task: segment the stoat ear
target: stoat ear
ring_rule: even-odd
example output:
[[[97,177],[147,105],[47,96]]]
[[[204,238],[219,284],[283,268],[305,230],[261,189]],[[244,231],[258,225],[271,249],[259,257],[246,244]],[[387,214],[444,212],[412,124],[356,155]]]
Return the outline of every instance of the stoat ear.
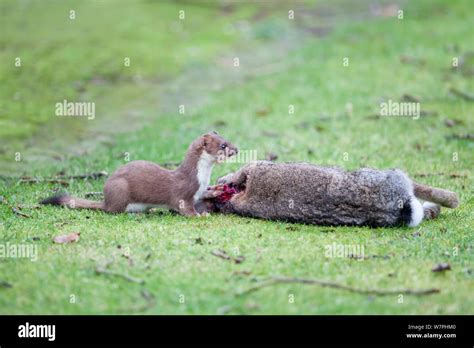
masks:
[[[218,132],[214,130],[213,130],[208,134],[218,135]]]
[[[201,146],[204,147],[208,144],[209,140],[209,137],[211,137],[207,134],[206,134],[202,136],[201,139]]]

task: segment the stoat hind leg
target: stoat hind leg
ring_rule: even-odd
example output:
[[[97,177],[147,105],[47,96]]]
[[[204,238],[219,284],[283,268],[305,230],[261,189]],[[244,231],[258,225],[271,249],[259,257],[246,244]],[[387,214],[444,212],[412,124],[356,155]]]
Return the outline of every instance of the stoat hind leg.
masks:
[[[142,203],[129,203],[126,207],[126,212],[131,213],[146,213],[154,206],[146,204]]]
[[[130,202],[130,193],[128,183],[125,179],[117,179],[106,182],[104,189],[104,207],[107,212],[112,213],[118,213],[125,212]]]

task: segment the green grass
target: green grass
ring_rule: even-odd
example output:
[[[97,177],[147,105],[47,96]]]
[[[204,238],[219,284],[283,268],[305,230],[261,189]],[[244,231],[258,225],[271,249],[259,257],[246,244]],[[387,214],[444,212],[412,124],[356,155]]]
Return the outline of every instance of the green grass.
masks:
[[[190,66],[199,66],[207,62],[218,53],[228,49],[237,36],[235,31],[223,30],[230,19],[235,21],[254,12],[256,7],[252,5],[236,9],[230,18],[221,17],[218,6],[196,6],[185,2],[181,4],[163,0],[157,1],[69,1],[51,0],[46,3],[35,1],[27,3],[9,0],[0,5],[2,32],[0,39],[0,83],[2,87],[0,91],[0,136],[3,140],[0,149],[0,160],[12,160],[12,153],[25,150],[24,142],[34,137],[45,137],[60,136],[64,130],[64,125],[58,128],[57,118],[54,113],[56,103],[64,101],[94,101],[97,105],[97,112],[101,118],[116,116],[124,106],[150,92],[150,83],[163,84],[169,79]],[[87,123],[75,120],[68,120],[69,140],[75,140],[83,133]],[[180,11],[184,11],[185,20],[179,20]],[[21,59],[21,67],[15,65],[17,57]],[[75,11],[75,19],[70,18],[70,10]],[[110,94],[109,89],[114,88],[114,95]],[[124,63],[128,57],[129,66]]]
[[[474,161],[472,140],[450,139],[450,134],[473,134],[473,103],[448,94],[451,87],[474,92],[473,78],[451,69],[451,59],[472,49],[473,6],[470,1],[443,2],[419,1],[404,6],[404,19],[375,18],[362,22],[349,19],[332,24],[330,34],[322,38],[307,37],[283,58],[271,59],[276,52],[270,52],[260,60],[278,69],[267,75],[253,68],[252,49],[244,51],[242,38],[236,37],[234,43],[224,43],[219,33],[209,27],[209,10],[197,9],[202,40],[210,46],[202,51],[202,64],[214,65],[212,56],[224,52],[232,45],[232,52],[243,52],[238,74],[257,71],[212,93],[204,93],[209,99],[183,116],[175,112],[159,115],[142,129],[117,137],[107,146],[101,145],[83,156],[68,156],[64,161],[30,162],[30,175],[51,176],[60,171],[75,174],[105,170],[111,172],[125,163],[123,153],[129,151],[131,159],[145,159],[160,163],[180,161],[189,143],[201,133],[215,128],[242,150],[257,150],[259,160],[271,152],[278,155],[278,161],[304,161],[353,169],[363,166],[382,168],[400,167],[411,175],[431,173],[435,175],[414,178],[420,182],[456,191],[463,203],[455,210],[444,209],[439,219],[424,222],[417,228],[376,229],[348,227],[322,227],[264,221],[233,216],[213,215],[207,218],[187,218],[166,213],[109,215],[100,212],[59,209],[54,207],[32,208],[35,203],[61,187],[53,184],[24,185],[11,178],[0,181],[0,194],[12,205],[25,205],[23,209],[31,218],[16,216],[6,204],[0,204],[0,243],[37,245],[38,261],[10,258],[0,259],[0,280],[11,284],[11,288],[0,288],[0,313],[68,313],[213,314],[225,312],[231,314],[468,314],[474,313],[473,217],[474,206],[472,169]],[[441,293],[418,297],[406,295],[400,304],[398,296],[366,296],[345,291],[298,284],[275,285],[244,296],[234,295],[268,276],[317,278],[365,289],[439,288]],[[108,55],[121,56],[125,52],[102,50],[90,53],[90,66],[96,66],[91,74],[68,68],[58,75],[50,66],[55,57],[62,62],[61,53],[48,54],[48,48],[28,36],[14,44],[35,47],[49,59],[38,65],[46,81],[86,81],[100,71],[122,77],[121,68],[103,67]],[[421,98],[421,110],[438,112],[415,120],[409,118],[374,118],[381,100],[399,100],[405,93]],[[133,39],[156,40],[144,23],[157,24],[147,6],[153,6],[152,2],[140,2],[143,24],[127,42],[142,50],[141,72],[155,76],[150,47]],[[36,110],[36,104],[46,107],[43,99],[55,99],[58,93],[22,72],[22,81],[32,84],[31,101],[23,106]],[[348,258],[326,258],[324,248],[332,243],[363,246],[366,258],[360,261]],[[262,20],[253,31],[263,33],[252,41],[265,52],[279,39],[265,34],[287,10],[282,10]],[[166,42],[171,49],[163,59],[163,73],[179,74],[187,58],[177,59],[187,43]],[[71,180],[67,191],[80,197],[87,191],[101,191],[104,180],[87,181]],[[106,264],[111,271],[143,279],[145,284],[132,283],[120,278],[96,273],[95,268]],[[52,236],[80,231],[80,241],[74,244],[54,245]],[[246,260],[238,264],[211,255],[216,248],[244,256]],[[112,25],[96,21],[97,40],[118,40],[104,29]],[[242,164],[224,164],[215,168],[213,179],[237,168]],[[424,66],[400,62],[402,54],[424,60]],[[440,262],[450,263],[451,271],[435,273],[430,269]],[[231,16],[251,17],[253,12],[245,6]],[[82,45],[74,52],[64,49],[64,56],[87,54]],[[159,2],[159,8],[174,13],[169,4]],[[446,127],[445,119],[459,120],[454,127]],[[85,6],[84,12],[101,17],[93,8]],[[118,108],[127,104],[119,98],[114,105]],[[342,66],[343,57],[349,57],[349,67]],[[214,21],[224,23],[232,19],[220,17]],[[290,104],[295,106],[295,114],[287,113]],[[2,93],[13,93],[13,88],[3,88]],[[106,94],[114,94],[113,83]],[[76,303],[70,303],[70,295],[75,295]],[[40,93],[32,93],[39,86],[43,86]],[[7,73],[7,82],[16,83]],[[63,4],[52,6],[58,12]],[[134,24],[121,23],[126,28]]]

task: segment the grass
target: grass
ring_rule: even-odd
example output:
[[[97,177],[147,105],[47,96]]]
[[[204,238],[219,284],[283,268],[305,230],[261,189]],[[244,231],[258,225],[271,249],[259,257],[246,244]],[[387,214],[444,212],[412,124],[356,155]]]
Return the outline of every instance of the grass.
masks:
[[[443,2],[421,1],[404,6],[404,19],[378,17],[365,21],[328,21],[332,31],[323,38],[308,36],[282,58],[270,50],[280,39],[268,34],[287,10],[273,12],[252,27],[258,35],[250,41],[256,48],[244,51],[250,42],[237,36],[229,44],[211,27],[201,25],[195,34],[210,46],[201,51],[203,64],[213,65],[214,57],[225,52],[239,53],[241,63],[234,81],[207,95],[206,103],[191,107],[185,116],[174,112],[159,114],[142,129],[131,131],[80,156],[68,156],[60,161],[28,162],[31,175],[51,176],[61,171],[74,174],[106,170],[111,172],[124,163],[124,153],[129,152],[131,159],[145,159],[160,163],[180,161],[189,143],[200,134],[214,128],[243,150],[256,150],[260,160],[270,153],[278,154],[278,161],[304,161],[353,169],[363,166],[382,168],[400,167],[420,182],[458,192],[462,203],[456,210],[445,209],[437,220],[423,222],[418,228],[371,229],[360,227],[323,227],[264,221],[233,216],[214,215],[207,218],[186,218],[166,213],[108,215],[100,212],[68,210],[51,207],[32,208],[35,203],[61,187],[51,184],[26,185],[11,177],[0,180],[0,194],[12,205],[22,204],[30,219],[15,215],[7,204],[0,204],[0,243],[36,245],[38,249],[38,261],[14,258],[0,258],[0,280],[12,286],[0,288],[0,313],[85,314],[94,313],[195,314],[472,314],[474,310],[473,288],[473,140],[448,137],[473,133],[473,103],[448,94],[451,87],[474,92],[473,78],[451,68],[452,58],[471,50],[472,5],[469,1]],[[78,79],[89,91],[88,79],[103,71],[122,77],[121,68],[103,68],[108,56],[122,56],[124,52],[101,50],[85,55],[84,45],[72,51],[59,44],[58,56],[44,45],[32,45],[36,37],[26,36],[14,45],[31,46],[44,53],[45,61],[34,68],[43,71],[32,79],[23,71],[21,81],[31,84],[31,102],[21,106],[38,112],[58,96],[58,91],[44,86],[42,78],[57,84]],[[140,68],[144,75],[181,74],[187,58],[178,58],[190,42],[167,41],[170,48],[163,58],[162,72],[155,72],[148,40],[171,40],[166,34],[155,37],[145,23],[154,24],[151,7],[175,13],[176,8],[167,3],[139,2],[128,21],[144,16],[142,29],[130,30],[130,43],[142,50]],[[340,290],[300,284],[275,285],[241,297],[234,295],[268,276],[317,278],[361,288],[394,289],[440,288],[440,293],[427,296],[392,296],[367,296]],[[437,113],[415,119],[398,117],[376,118],[382,100],[398,101],[405,93],[421,99],[421,110]],[[324,249],[331,244],[364,246],[365,260],[346,258],[326,258]],[[96,66],[89,75],[70,67],[59,74],[50,65],[71,54],[83,65]],[[67,190],[76,195],[101,190],[105,180],[71,180]],[[91,41],[118,40],[105,30],[113,24],[95,22]],[[80,242],[66,245],[53,245],[52,236],[80,231]],[[253,9],[243,6],[229,17],[220,17],[214,22],[225,23],[253,16]],[[95,273],[96,268],[105,265],[112,271],[145,280],[144,284],[129,282],[119,277]],[[243,255],[245,259],[240,265],[210,254],[220,248],[232,255]],[[214,169],[213,179],[237,168],[242,164],[224,164]],[[102,100],[101,94],[115,94],[114,84],[91,93],[91,100]],[[208,24],[213,9],[197,9],[196,20]],[[245,76],[255,65],[259,46],[264,53],[262,69]],[[435,274],[430,269],[442,261],[450,264],[452,270]],[[17,133],[2,127],[15,143],[21,140],[22,126]],[[408,64],[401,61],[401,55],[424,61],[420,64]],[[109,103],[117,108],[129,105],[120,98]],[[101,17],[90,3],[83,12]],[[8,73],[4,76],[8,83],[19,83]],[[457,120],[452,128],[445,125],[445,119]],[[20,110],[10,109],[6,114],[20,116]],[[270,65],[272,74],[257,73]],[[232,66],[216,68],[219,74],[229,70]],[[123,22],[123,28],[134,28],[133,22]],[[288,114],[288,105],[295,105],[295,114]],[[1,56],[14,56],[13,50],[6,50]],[[349,57],[349,66],[343,67],[343,57]],[[110,45],[121,51],[121,41]],[[2,93],[14,93],[9,84]],[[54,3],[55,12],[65,8]],[[318,4],[308,10],[317,13]],[[137,106],[149,112],[149,105]],[[144,38],[141,45],[133,38]],[[32,93],[41,85],[41,93]]]

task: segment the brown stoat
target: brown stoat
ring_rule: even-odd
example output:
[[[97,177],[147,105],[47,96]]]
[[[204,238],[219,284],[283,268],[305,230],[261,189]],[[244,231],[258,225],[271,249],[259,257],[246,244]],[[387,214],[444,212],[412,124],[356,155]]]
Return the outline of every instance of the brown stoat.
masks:
[[[459,203],[457,195],[453,192],[416,183],[409,179],[407,175],[399,169],[383,170],[364,168],[352,172],[348,172],[338,168],[318,166],[306,163],[275,163],[264,161],[244,165],[238,172],[227,175],[218,180],[218,185],[208,189],[209,199],[204,200],[206,210],[261,218],[322,225],[350,225],[380,227],[385,227],[401,225],[416,226],[423,220],[437,217],[440,212],[440,205],[454,209]],[[418,198],[426,201],[423,205]]]
[[[201,136],[190,144],[184,160],[176,170],[167,170],[152,162],[140,160],[133,161],[121,167],[107,179],[104,188],[104,201],[95,201],[72,197],[66,194],[58,195],[42,200],[42,204],[62,205],[71,208],[99,209],[110,213],[133,212],[142,212],[154,207],[166,207],[188,216],[198,215],[195,209],[195,204],[201,197],[208,187],[212,169],[214,164],[219,162],[238,153],[238,149],[214,131]]]

